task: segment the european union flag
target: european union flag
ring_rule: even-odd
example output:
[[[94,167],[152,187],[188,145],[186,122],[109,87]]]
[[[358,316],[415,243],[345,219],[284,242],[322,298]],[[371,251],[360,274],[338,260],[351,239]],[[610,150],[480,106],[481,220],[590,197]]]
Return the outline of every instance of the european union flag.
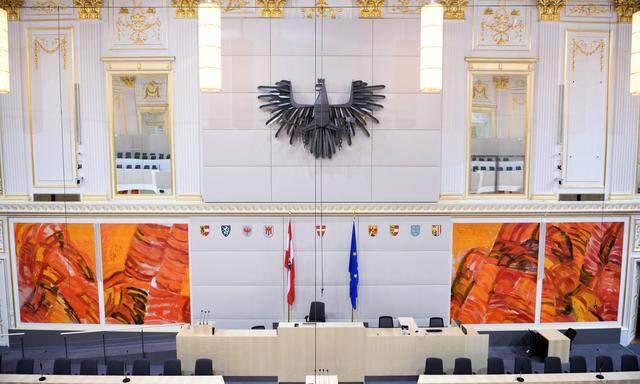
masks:
[[[352,227],[351,246],[349,262],[350,286],[350,294],[351,304],[354,311],[357,305],[358,289],[358,284],[359,280],[358,271],[357,247],[356,236],[356,232],[355,221]]]

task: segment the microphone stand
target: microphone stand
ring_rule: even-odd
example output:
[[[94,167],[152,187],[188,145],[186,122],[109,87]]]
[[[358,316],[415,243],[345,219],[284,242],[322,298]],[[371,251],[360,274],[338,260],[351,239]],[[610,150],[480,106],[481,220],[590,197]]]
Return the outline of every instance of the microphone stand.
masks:
[[[42,361],[44,359],[40,359],[39,363],[40,371],[40,376],[37,380],[41,382],[46,380],[46,378],[44,374],[43,366]],[[43,355],[46,355],[46,351],[45,349]]]
[[[603,380],[604,378],[604,376],[602,374],[602,366],[603,364],[601,363],[598,368],[598,372],[595,377],[599,380]]]
[[[518,374],[518,378],[517,376],[516,381],[520,382],[521,383],[525,381],[525,380],[522,376],[522,368],[521,366]]]
[[[128,383],[132,380],[128,377],[127,370],[128,351],[127,349],[125,352],[124,371],[125,376],[122,381],[124,383]]]

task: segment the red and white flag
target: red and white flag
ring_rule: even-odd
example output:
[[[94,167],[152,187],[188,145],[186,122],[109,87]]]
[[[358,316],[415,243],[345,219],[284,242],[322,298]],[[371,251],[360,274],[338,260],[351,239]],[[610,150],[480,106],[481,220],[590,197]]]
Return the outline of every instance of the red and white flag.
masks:
[[[288,235],[288,245],[285,253],[284,266],[287,272],[287,281],[288,285],[287,294],[287,301],[289,305],[292,305],[295,299],[295,263],[293,251],[293,237],[291,220],[289,220],[287,233]]]

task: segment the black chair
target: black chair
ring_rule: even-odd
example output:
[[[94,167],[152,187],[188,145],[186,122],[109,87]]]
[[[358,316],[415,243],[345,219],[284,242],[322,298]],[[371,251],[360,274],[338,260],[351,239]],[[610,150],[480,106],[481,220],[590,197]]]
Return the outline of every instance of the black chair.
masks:
[[[98,365],[97,360],[93,359],[85,359],[81,361],[80,368],[80,375],[98,375]]]
[[[71,375],[71,363],[69,359],[63,358],[59,358],[54,360],[53,373],[55,375]]]
[[[444,322],[443,318],[439,317],[431,317],[429,320],[429,327],[434,328],[434,327],[439,328],[444,328]]]
[[[311,302],[309,315],[305,316],[305,320],[309,322],[326,322],[325,313],[325,304],[322,302],[315,301]]]
[[[125,154],[125,158],[130,159],[132,156],[131,152],[126,152]]]
[[[205,358],[201,358],[196,360],[195,367],[195,375],[198,376],[212,376],[213,374],[213,361],[210,359]]]
[[[427,358],[425,364],[425,369],[424,374],[427,375],[443,375],[444,373],[443,367],[443,363],[442,359],[438,358]]]
[[[562,365],[561,361],[559,357],[551,356],[549,356],[544,359],[544,373],[562,373]]]
[[[136,359],[133,364],[132,373],[132,375],[137,376],[150,376],[150,361],[146,359]]]
[[[564,334],[570,341],[570,350],[572,350],[573,342],[576,336],[577,336],[577,332],[576,330],[572,328],[568,328],[564,333]]]
[[[621,366],[620,371],[625,372],[634,371],[638,371],[639,369],[638,360],[636,356],[634,355],[622,355],[621,358]]]
[[[107,364],[106,371],[106,375],[111,376],[124,376],[125,372],[124,367],[124,362],[121,360],[109,360]]]
[[[379,319],[379,328],[394,328],[394,326],[393,317],[389,316],[380,316]]]
[[[489,359],[488,357],[487,370],[487,374],[505,374],[504,365],[504,363],[502,359],[497,357],[490,357]]]
[[[609,356],[604,355],[600,355],[596,357],[596,372],[612,372],[614,371],[612,358]]]
[[[471,359],[467,358],[456,358],[454,362],[454,369],[453,374],[458,375],[469,375],[473,374],[472,365]]]
[[[29,358],[23,358],[19,359],[16,365],[15,373],[18,374],[22,374],[24,375],[29,374],[33,374],[34,372],[34,360]]]
[[[258,326],[254,326],[250,329],[255,330],[264,330],[267,328],[263,325],[256,325]]]
[[[530,359],[526,357],[516,357],[514,361],[514,374],[531,374],[532,372],[532,368],[531,359]]]
[[[586,373],[587,371],[587,365],[586,360],[584,356],[571,356],[569,359],[570,370],[568,371],[571,373]]]
[[[181,376],[182,374],[181,365],[181,361],[178,359],[169,359],[171,360],[167,360],[164,362],[163,371],[163,376]]]

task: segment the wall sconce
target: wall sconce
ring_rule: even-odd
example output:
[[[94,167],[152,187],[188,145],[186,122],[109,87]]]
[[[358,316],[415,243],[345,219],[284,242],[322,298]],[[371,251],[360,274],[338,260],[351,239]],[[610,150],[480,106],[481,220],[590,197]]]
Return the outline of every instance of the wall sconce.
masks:
[[[200,3],[198,7],[198,35],[199,57],[199,78],[200,90],[207,93],[222,92],[221,55],[221,10],[220,3],[214,0],[207,0]]]
[[[443,36],[443,8],[441,4],[437,3],[430,3],[422,6],[421,11],[421,28],[420,51],[420,90],[424,93],[439,93],[442,89],[442,58]]]
[[[6,10],[0,8],[0,93],[10,93],[10,81],[9,58],[8,35],[8,18]]]
[[[640,95],[640,11],[633,13],[632,20],[632,34],[631,53],[630,76],[630,93],[633,95]]]

